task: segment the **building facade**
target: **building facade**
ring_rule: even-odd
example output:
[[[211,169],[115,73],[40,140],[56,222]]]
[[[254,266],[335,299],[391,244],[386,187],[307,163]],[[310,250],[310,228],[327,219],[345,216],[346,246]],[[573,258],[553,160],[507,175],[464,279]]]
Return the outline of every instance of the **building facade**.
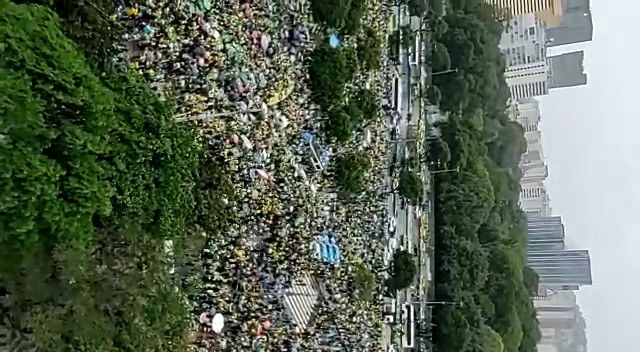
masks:
[[[560,216],[529,216],[527,219],[527,252],[559,251],[565,248],[564,239],[565,241],[565,230]]]
[[[554,13],[561,13],[562,9],[562,2],[555,0],[484,0],[493,7],[495,12],[499,19],[511,18],[523,14],[531,14],[551,12]]]
[[[560,23],[557,25],[549,25],[546,31],[549,46],[558,46],[589,41],[593,39],[593,22],[591,13],[589,0],[562,0],[562,14]]]
[[[538,275],[540,284],[571,286],[591,285],[592,281],[589,250],[546,250],[542,251],[527,251],[527,265],[533,269]]]
[[[505,80],[509,88],[511,99],[515,101],[520,101],[528,98],[545,95],[549,94],[549,87],[548,82],[550,71],[547,65],[546,61],[538,62],[512,66],[505,69]]]
[[[549,57],[548,60],[548,64],[550,72],[549,89],[579,86],[587,84],[587,76],[584,72],[584,51],[577,51]]]

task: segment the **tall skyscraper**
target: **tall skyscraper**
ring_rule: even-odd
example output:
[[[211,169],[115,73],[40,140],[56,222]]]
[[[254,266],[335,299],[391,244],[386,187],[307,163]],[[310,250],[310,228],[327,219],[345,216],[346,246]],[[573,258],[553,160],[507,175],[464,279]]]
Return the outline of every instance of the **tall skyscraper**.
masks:
[[[530,216],[527,220],[527,251],[532,252],[555,251],[564,249],[565,232],[563,223],[560,216],[540,217],[534,217]]]
[[[540,296],[534,298],[534,306],[537,312],[537,316],[540,328],[551,329],[569,329],[574,326],[579,315],[575,293],[571,291],[553,291],[548,295],[540,297]]]
[[[547,250],[543,251],[527,251],[527,265],[533,269],[538,275],[540,284],[571,286],[592,285],[592,280],[590,262],[590,258],[588,250]]]
[[[558,26],[551,25],[546,29],[549,46],[557,46],[582,42],[591,41],[593,36],[593,24],[589,0],[563,0],[562,7],[562,18]]]
[[[556,88],[571,87],[583,85],[587,84],[587,76],[584,72],[584,67],[583,63],[584,59],[584,51],[577,51],[554,56],[548,57],[548,65],[550,69],[549,86],[550,89]]]

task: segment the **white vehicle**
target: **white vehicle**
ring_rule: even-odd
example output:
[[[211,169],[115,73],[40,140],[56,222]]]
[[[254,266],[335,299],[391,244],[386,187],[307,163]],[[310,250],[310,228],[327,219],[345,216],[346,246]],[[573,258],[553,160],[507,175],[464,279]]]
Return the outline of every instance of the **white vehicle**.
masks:
[[[395,232],[396,228],[396,221],[394,217],[389,217],[388,222],[388,232],[393,233]]]
[[[397,241],[398,243],[397,239],[392,237],[391,239],[390,237],[388,244],[388,248],[391,252],[393,255],[393,253],[397,247],[398,246]]]
[[[415,310],[413,305],[408,303],[403,308],[403,315],[406,308],[407,314],[407,319],[403,320],[402,348],[413,348],[415,341],[415,335],[414,337],[415,332],[414,328],[415,320]]]

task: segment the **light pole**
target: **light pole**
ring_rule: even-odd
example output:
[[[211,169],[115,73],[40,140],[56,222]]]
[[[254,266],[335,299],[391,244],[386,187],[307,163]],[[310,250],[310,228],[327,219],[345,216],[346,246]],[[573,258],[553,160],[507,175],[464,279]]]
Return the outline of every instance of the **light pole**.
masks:
[[[427,306],[432,306],[437,305],[444,306],[448,305],[453,306],[457,306],[461,307],[463,306],[463,302],[461,301],[428,301],[426,302]]]
[[[444,74],[451,73],[456,73],[458,72],[458,68],[452,68],[454,69],[450,69],[437,72],[430,74],[433,76]]]
[[[459,166],[454,169],[448,169],[432,171],[429,172],[433,175],[442,173],[446,173],[459,172],[460,170]]]

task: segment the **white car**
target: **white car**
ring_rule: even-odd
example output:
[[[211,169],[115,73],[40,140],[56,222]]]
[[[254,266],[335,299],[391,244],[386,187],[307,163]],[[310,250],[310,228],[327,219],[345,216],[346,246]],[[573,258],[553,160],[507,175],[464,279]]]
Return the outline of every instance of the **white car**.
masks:
[[[395,232],[396,228],[396,221],[394,217],[389,217],[388,222],[388,232],[393,233]]]
[[[395,251],[398,245],[397,240],[397,239],[392,237],[392,238],[389,239],[388,244],[388,248],[390,251],[392,255],[394,251]]]

